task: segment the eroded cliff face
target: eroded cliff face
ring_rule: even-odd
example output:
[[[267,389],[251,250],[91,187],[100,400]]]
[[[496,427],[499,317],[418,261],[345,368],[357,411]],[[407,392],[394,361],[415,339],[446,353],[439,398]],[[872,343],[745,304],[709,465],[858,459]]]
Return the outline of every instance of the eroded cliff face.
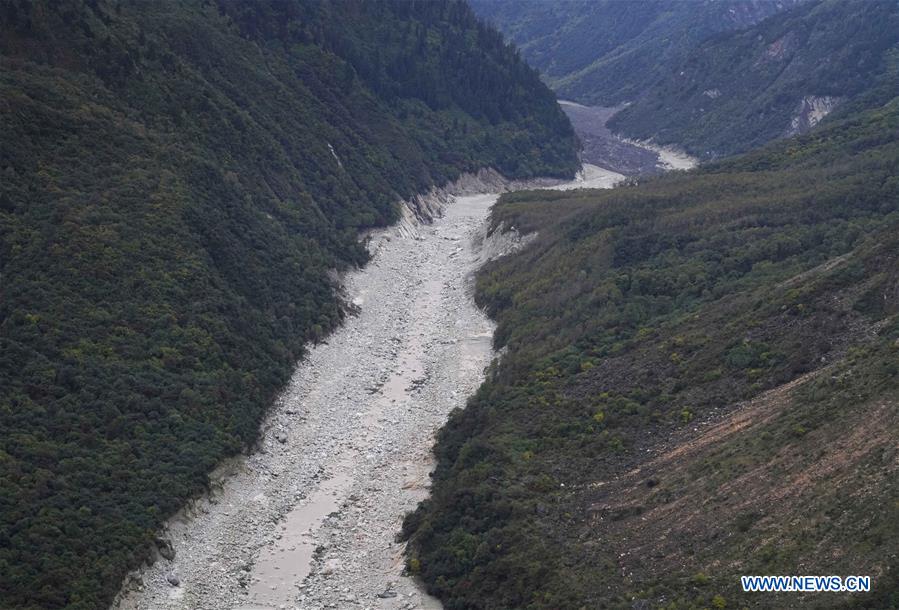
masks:
[[[419,235],[419,229],[422,224],[429,224],[442,215],[446,205],[454,197],[486,193],[500,193],[508,191],[552,186],[566,181],[550,178],[539,178],[528,180],[511,180],[492,168],[484,168],[478,171],[462,174],[459,178],[422,194],[418,194],[401,203],[401,218],[395,229],[404,236],[415,237]],[[370,253],[377,249],[377,243],[369,243]],[[383,231],[371,231],[370,235],[380,235]]]
[[[841,98],[832,96],[815,96],[809,95],[802,98],[798,105],[795,113],[790,122],[790,124],[784,135],[788,137],[806,132],[816,125],[825,117],[832,112],[841,101]]]

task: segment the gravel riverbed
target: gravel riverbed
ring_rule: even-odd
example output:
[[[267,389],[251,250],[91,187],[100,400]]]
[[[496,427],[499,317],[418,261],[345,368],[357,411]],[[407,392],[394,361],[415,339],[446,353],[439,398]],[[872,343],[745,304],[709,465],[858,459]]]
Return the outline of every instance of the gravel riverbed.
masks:
[[[472,302],[473,273],[486,259],[514,249],[519,238],[513,233],[495,234],[485,241],[485,222],[497,194],[450,197],[442,216],[429,225],[406,222],[370,236],[371,263],[343,278],[348,298],[358,309],[326,342],[311,348],[266,420],[257,453],[230,461],[212,475],[214,493],[196,501],[168,524],[162,558],[132,576],[114,606],[123,610],[164,609],[374,608],[441,608],[404,574],[403,545],[395,540],[404,515],[427,495],[434,435],[453,408],[462,407],[481,382],[492,355],[493,324]],[[596,168],[588,168],[586,178],[563,186],[610,186],[622,176]]]

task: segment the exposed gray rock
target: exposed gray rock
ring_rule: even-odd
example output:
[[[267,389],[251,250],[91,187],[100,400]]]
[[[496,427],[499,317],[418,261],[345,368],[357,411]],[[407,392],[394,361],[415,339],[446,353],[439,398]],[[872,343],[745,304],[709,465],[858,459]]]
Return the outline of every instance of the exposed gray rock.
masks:
[[[162,537],[156,537],[155,543],[159,553],[163,558],[170,561],[174,559],[176,555],[175,551],[170,540]]]
[[[840,103],[840,98],[829,96],[805,96],[799,102],[790,124],[785,133],[787,137],[792,136],[806,132],[816,125],[834,109]]]

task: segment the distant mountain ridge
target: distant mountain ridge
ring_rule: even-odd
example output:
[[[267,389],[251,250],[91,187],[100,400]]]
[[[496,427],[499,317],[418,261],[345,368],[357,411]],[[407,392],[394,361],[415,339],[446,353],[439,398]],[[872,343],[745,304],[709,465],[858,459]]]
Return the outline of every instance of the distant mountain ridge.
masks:
[[[803,133],[840,106],[849,110],[883,104],[899,86],[899,7],[890,0],[811,0],[804,2],[564,2],[556,3],[473,0],[475,10],[523,48],[524,56],[541,70],[560,98],[598,106],[629,105],[609,120],[608,127],[622,135],[685,148],[691,154],[705,160],[742,152],[777,138]]]
[[[541,72],[560,97],[588,105],[613,106],[634,100],[653,83],[673,71],[696,45],[715,34],[750,26],[773,14],[799,4],[803,0],[751,0],[740,2],[720,2],[712,0],[647,0],[636,2],[624,2],[616,0],[566,0],[559,2],[545,2],[541,0],[470,0],[476,14],[497,27],[522,50],[523,57]]]
[[[899,90],[899,4],[891,0],[824,0],[805,4],[773,16],[749,28],[712,37],[693,50],[676,71],[654,83],[608,123],[609,128],[635,138],[651,138],[661,144],[678,144],[701,158],[714,158],[748,150],[771,140],[807,131],[830,113],[843,107],[849,110],[883,103]]]

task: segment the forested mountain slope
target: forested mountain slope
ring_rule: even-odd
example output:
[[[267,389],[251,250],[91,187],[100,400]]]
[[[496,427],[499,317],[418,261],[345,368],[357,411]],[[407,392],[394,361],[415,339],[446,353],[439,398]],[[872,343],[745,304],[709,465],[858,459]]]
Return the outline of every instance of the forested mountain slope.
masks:
[[[742,157],[608,191],[536,191],[504,195],[493,213],[493,227],[512,226],[539,234],[522,251],[488,264],[478,276],[477,298],[499,322],[495,342],[505,353],[466,409],[454,415],[439,437],[432,497],[405,521],[410,567],[449,608],[582,608],[899,607],[899,450],[899,136],[899,98]],[[743,594],[740,574],[861,574],[873,577],[873,594]]]
[[[357,242],[358,230],[395,220],[398,200],[479,167],[492,166],[509,176],[572,175],[577,165],[575,138],[553,95],[493,30],[481,25],[462,2],[267,1],[246,2],[68,0],[57,2],[2,0],[0,9],[0,384],[0,608],[104,608],[127,570],[154,556],[154,535],[161,522],[206,485],[206,473],[222,458],[252,443],[261,416],[309,342],[322,338],[345,315],[329,271],[364,262],[367,254]]]
[[[613,106],[635,99],[658,79],[669,77],[695,46],[713,34],[747,27],[777,12],[798,4],[798,0],[753,0],[737,2],[678,0],[645,0],[637,2],[624,2],[617,0],[566,0],[551,2],[540,0],[471,0],[471,5],[478,16],[495,25],[520,47],[526,60],[541,71],[562,99],[574,100],[587,105]]]
[[[695,48],[678,67],[657,80],[608,123],[613,130],[635,138],[652,138],[659,143],[680,145],[696,156],[710,158],[745,151],[774,139],[806,131],[834,109],[881,103],[899,91],[899,5],[891,0],[826,0],[805,4],[772,17],[750,28],[713,37]]]

